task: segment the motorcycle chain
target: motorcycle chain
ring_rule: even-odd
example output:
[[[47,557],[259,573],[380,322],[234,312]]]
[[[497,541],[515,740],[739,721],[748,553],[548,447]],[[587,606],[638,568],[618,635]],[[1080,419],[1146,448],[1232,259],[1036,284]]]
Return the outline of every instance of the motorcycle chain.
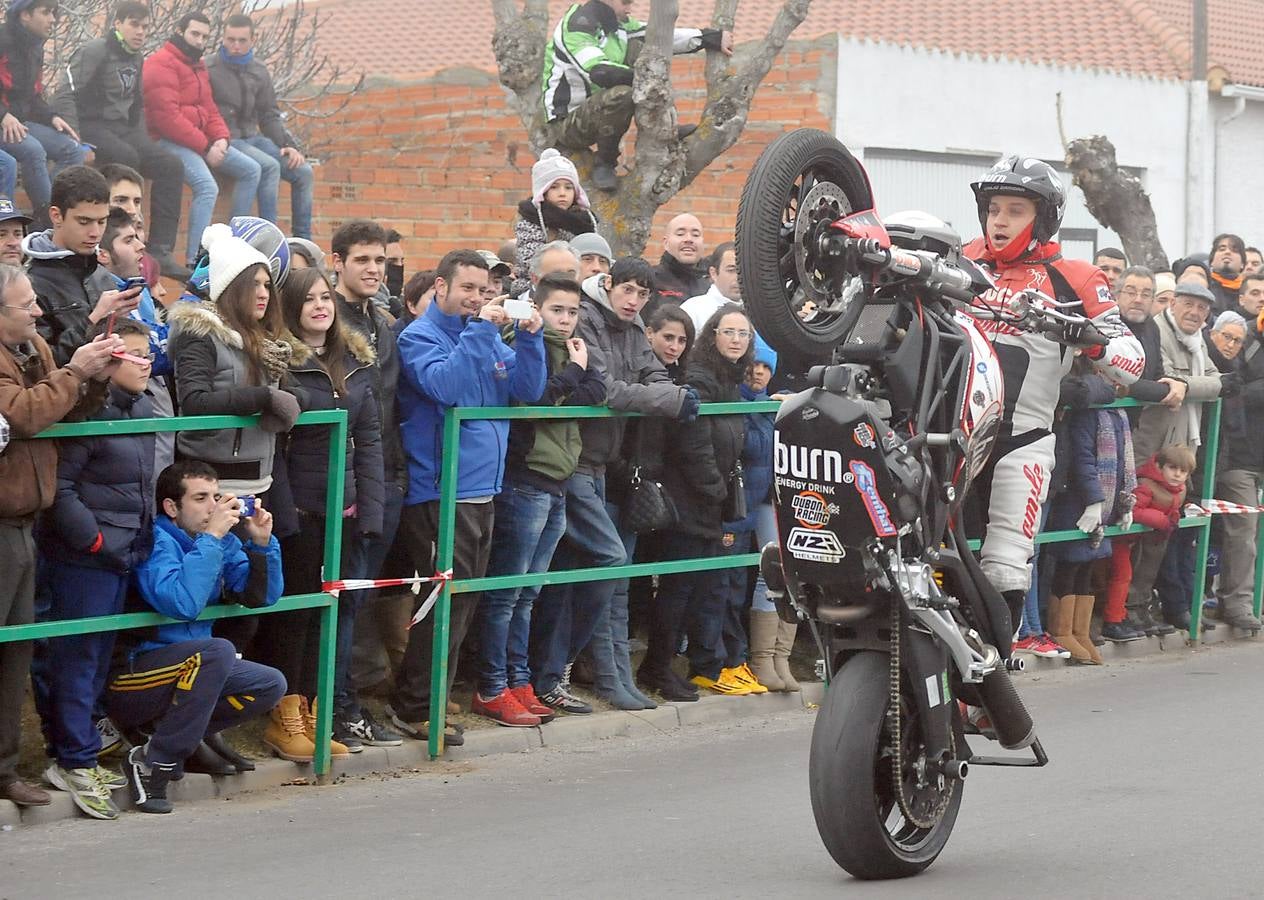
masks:
[[[902,623],[901,618],[901,601],[897,596],[892,603],[891,643],[889,679],[890,693],[887,715],[890,719],[893,748],[891,759],[895,795],[899,807],[906,820],[921,829],[930,829],[937,825],[952,799],[956,788],[956,783],[950,778],[947,782],[947,790],[940,792],[941,800],[928,818],[922,818],[913,811],[905,795],[904,786],[901,714],[901,673],[900,640]]]

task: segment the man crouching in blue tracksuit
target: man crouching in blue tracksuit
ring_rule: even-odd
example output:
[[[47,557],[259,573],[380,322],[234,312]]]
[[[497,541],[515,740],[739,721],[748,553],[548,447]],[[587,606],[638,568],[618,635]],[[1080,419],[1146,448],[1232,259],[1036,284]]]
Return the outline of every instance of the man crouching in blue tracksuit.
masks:
[[[124,771],[136,809],[151,813],[169,813],[173,808],[166,796],[167,783],[203,740],[249,718],[267,713],[285,693],[286,681],[278,670],[237,658],[233,643],[211,636],[211,621],[194,621],[211,603],[232,602],[254,608],[274,605],[284,591],[279,543],[272,535],[272,515],[256,503],[254,515],[242,517],[243,502],[231,495],[219,495],[217,472],[204,462],[182,461],[165,468],[157,481],[153,551],[136,575],[141,598],[151,609],[182,622],[133,633],[140,640],[123,654],[124,666],[111,674],[106,699],[109,715],[120,728],[153,727],[148,742],[129,751]],[[249,540],[245,545],[230,531],[240,522]]]
[[[437,266],[432,306],[402,332],[397,340],[402,373],[398,384],[402,439],[408,462],[409,484],[399,528],[419,573],[426,576],[435,570],[432,549],[438,530],[442,438],[445,410],[451,407],[504,407],[512,401],[529,404],[539,401],[548,380],[540,312],[518,320],[513,349],[502,340],[499,329],[513,321],[499,299],[488,297],[488,264],[476,250],[458,250],[448,253]],[[487,570],[493,527],[493,497],[501,491],[510,423],[504,420],[473,420],[461,422],[453,568],[455,579],[481,578]],[[433,624],[430,616],[420,626],[412,628],[391,699],[393,723],[415,739],[428,737]],[[449,690],[457,664],[457,655],[478,605],[478,594],[460,594],[452,596],[449,643]],[[458,745],[464,741],[458,731],[450,727],[444,737],[447,744]]]

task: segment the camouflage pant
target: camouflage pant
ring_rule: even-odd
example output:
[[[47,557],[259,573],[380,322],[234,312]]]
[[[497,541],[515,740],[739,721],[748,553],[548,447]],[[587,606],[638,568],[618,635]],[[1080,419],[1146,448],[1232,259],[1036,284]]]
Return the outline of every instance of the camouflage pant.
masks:
[[[559,149],[582,150],[598,143],[599,153],[612,150],[617,157],[619,142],[630,126],[634,113],[633,92],[630,86],[618,85],[611,88],[599,90],[564,118],[549,124],[554,143]]]

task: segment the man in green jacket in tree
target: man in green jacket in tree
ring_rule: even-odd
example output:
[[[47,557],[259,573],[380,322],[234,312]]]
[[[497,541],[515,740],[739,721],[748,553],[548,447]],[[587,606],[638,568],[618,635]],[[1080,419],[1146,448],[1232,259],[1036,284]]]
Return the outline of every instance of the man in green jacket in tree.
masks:
[[[556,27],[546,51],[543,78],[543,101],[554,144],[563,150],[583,150],[597,144],[597,158],[592,175],[592,183],[600,190],[613,191],[617,184],[615,172],[621,138],[628,129],[634,115],[632,67],[645,36],[645,24],[630,17],[633,0],[590,0],[570,6]],[[675,29],[673,52],[680,54],[709,49],[732,55],[733,34],[714,29]],[[693,129],[693,125],[679,129],[682,140]]]

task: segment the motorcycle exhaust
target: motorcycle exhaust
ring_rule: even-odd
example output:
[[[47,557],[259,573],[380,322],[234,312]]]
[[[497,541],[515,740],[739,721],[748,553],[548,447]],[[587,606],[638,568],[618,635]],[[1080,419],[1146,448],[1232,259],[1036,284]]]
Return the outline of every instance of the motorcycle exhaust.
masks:
[[[1015,688],[1006,669],[998,668],[984,678],[978,686],[978,693],[1002,747],[1011,750],[1019,750],[1030,746],[1036,738],[1033,721]]]

